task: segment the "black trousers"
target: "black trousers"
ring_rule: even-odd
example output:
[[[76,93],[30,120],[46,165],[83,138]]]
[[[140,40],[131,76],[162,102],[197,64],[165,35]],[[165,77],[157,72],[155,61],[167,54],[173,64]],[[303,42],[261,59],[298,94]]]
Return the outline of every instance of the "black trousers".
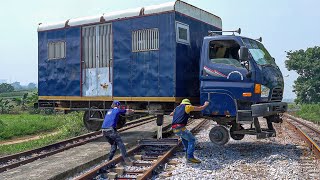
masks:
[[[110,152],[109,155],[109,160],[112,160],[117,149],[118,146],[119,148],[123,158],[126,158],[127,156],[127,152],[124,144],[118,132],[112,128],[107,128],[109,129],[103,129],[102,131],[104,136],[111,146]]]

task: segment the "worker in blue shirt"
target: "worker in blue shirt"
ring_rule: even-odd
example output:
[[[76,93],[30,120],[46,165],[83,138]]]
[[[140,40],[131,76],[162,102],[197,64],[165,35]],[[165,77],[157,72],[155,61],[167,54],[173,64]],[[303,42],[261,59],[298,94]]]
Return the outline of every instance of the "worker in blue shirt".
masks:
[[[191,110],[192,111],[201,111],[205,109],[209,104],[209,103],[210,102],[206,101],[203,106],[192,106],[190,100],[188,99],[183,99],[180,105],[175,108],[173,112],[171,112],[170,116],[173,116],[172,125],[173,132],[182,139],[182,143],[186,152],[186,154],[187,162],[194,163],[200,163],[202,162],[194,157],[195,143],[196,139],[195,138],[189,130],[187,130],[185,126],[187,125]]]
[[[116,126],[119,119],[119,115],[122,114],[128,114],[134,112],[134,110],[130,109],[121,109],[120,106],[120,102],[115,100],[112,104],[112,109],[109,109],[106,114],[104,121],[102,125],[102,131],[107,140],[110,144],[111,148],[109,156],[109,161],[112,160],[117,149],[117,145],[119,148],[121,153],[124,160],[127,165],[130,165],[132,160],[129,159],[127,153],[125,146],[121,138],[116,129]]]

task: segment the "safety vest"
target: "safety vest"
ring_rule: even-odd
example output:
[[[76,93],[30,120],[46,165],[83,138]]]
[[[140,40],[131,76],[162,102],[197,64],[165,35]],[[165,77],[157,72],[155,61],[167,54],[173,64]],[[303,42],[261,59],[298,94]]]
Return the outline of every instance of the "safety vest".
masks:
[[[175,108],[173,118],[172,125],[177,124],[182,124],[186,125],[190,116],[190,115],[186,113],[185,109],[186,105],[184,104],[182,104],[180,105]]]

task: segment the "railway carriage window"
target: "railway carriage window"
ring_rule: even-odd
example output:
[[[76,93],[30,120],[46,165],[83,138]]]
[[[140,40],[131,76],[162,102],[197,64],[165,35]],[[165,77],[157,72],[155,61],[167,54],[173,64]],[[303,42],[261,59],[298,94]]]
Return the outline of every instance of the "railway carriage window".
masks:
[[[66,42],[62,41],[58,41],[56,42],[49,42],[48,45],[48,60],[61,59],[65,58],[66,56]]]
[[[238,52],[240,48],[240,46],[234,41],[230,40],[228,41],[211,41],[209,47],[209,58],[212,63],[218,63],[222,64],[231,65],[238,67],[243,67],[240,62],[239,60],[239,56]]]
[[[155,50],[159,50],[159,29],[155,28],[151,29],[146,29],[134,31],[132,33],[132,52],[148,51]]]
[[[190,40],[189,25],[181,23],[182,22],[176,22],[176,41],[179,43],[185,44],[189,45],[190,44]]]

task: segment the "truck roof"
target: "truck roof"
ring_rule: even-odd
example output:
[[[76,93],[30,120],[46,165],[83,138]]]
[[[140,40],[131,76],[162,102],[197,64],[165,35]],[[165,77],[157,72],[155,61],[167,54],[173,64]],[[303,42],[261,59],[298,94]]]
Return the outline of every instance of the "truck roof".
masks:
[[[230,39],[240,39],[245,38],[249,39],[256,40],[256,39],[249,38],[244,36],[232,35],[222,35],[216,34],[218,35],[208,36],[204,37],[205,40],[209,40],[209,41],[213,39],[216,39],[218,37],[222,39],[228,40],[228,39],[232,40]]]
[[[124,10],[105,13],[93,16],[77,18],[70,19],[63,21],[52,23],[39,23],[38,31],[44,31],[63,28],[94,24],[102,23],[121,19],[137,17],[145,15],[150,15],[168,12],[173,11],[181,13],[214,26],[222,30],[222,23],[221,18],[213,14],[198,8],[185,2],[178,0],[176,1],[155,5]]]

